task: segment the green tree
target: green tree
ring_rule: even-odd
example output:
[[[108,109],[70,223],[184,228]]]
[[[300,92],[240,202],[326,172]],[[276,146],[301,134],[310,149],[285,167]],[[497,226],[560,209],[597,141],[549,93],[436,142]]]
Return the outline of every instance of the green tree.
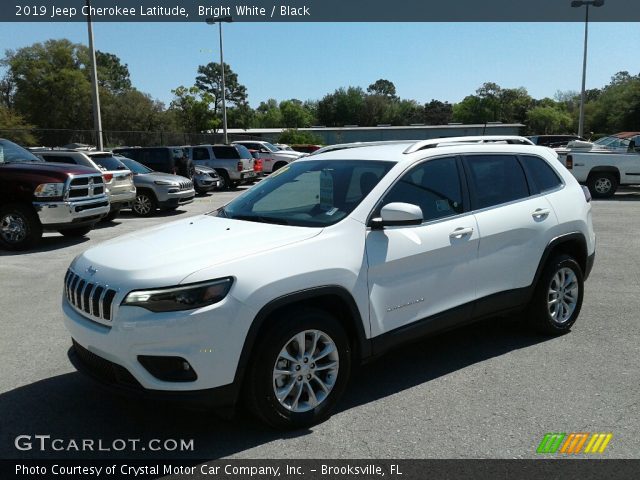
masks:
[[[172,91],[174,98],[170,105],[170,109],[174,110],[184,132],[200,132],[217,129],[220,125],[220,121],[209,107],[214,101],[211,95],[194,86],[190,88],[181,86]]]
[[[222,69],[219,63],[212,62],[206,65],[202,65],[198,67],[195,86],[202,91],[207,93],[211,103],[213,115],[219,119],[221,124],[222,94]],[[228,107],[238,107],[247,103],[248,96],[245,86],[239,83],[238,76],[226,62],[224,66],[225,86],[225,101]]]
[[[13,141],[22,145],[32,146],[37,143],[37,138],[32,134],[33,125],[26,123],[22,117],[4,105],[0,104],[0,137]]]
[[[447,102],[443,102],[433,99],[424,105],[424,113],[423,120],[426,125],[445,125],[451,122],[453,114],[453,106]]]
[[[322,144],[322,138],[310,132],[297,130],[298,129],[287,129],[283,130],[278,139],[278,143],[291,144],[289,145],[302,144]]]
[[[373,83],[369,85],[367,89],[367,93],[374,95],[380,95],[392,99],[396,98],[396,89],[395,85],[391,81],[384,79],[380,79]]]
[[[87,73],[87,56],[85,47],[66,40],[49,40],[43,43],[39,43],[13,51],[7,51],[3,63],[8,67],[11,78],[15,85],[15,91],[12,102],[16,111],[28,121],[42,128],[87,129],[92,125],[90,86]]]
[[[120,93],[132,89],[129,70],[127,64],[122,64],[120,59],[114,54],[96,51],[96,61],[99,86],[113,93]]]
[[[278,103],[275,99],[269,99],[265,102],[261,102],[255,113],[255,126],[261,128],[278,128],[282,126],[282,115]]]
[[[318,118],[319,122],[327,126],[342,126],[350,124],[358,124],[364,104],[365,96],[364,91],[359,87],[348,87],[347,89],[343,88],[339,88],[331,94],[326,95],[318,104]]]
[[[545,106],[538,106],[530,110],[527,115],[527,120],[529,129],[532,133],[541,134],[559,134],[568,132],[572,124],[572,117],[557,107]]]
[[[295,99],[280,101],[279,108],[281,113],[282,121],[281,126],[288,128],[310,127],[314,120],[312,113],[304,105],[300,100]]]

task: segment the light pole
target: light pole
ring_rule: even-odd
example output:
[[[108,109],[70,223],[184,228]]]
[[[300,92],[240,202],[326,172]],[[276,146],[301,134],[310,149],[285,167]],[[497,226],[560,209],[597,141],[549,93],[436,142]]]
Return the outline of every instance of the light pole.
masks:
[[[96,134],[96,146],[99,151],[104,150],[103,142],[100,103],[98,84],[96,60],[94,41],[90,9],[90,0],[86,0],[88,29],[89,45],[91,60],[92,99],[93,104],[94,127]]]
[[[579,119],[578,136],[582,137],[584,132],[584,114],[585,102],[586,74],[587,58],[588,36],[589,6],[600,7],[604,4],[604,0],[573,0],[571,3],[571,7],[578,8],[582,6],[586,6],[585,27],[584,52],[581,93],[581,97],[579,115]]]
[[[224,61],[223,56],[223,43],[222,22],[231,23],[233,20],[231,16],[226,16],[222,17],[207,18],[205,23],[212,25],[218,23],[219,27],[220,54],[221,74],[222,105],[223,117],[223,127],[224,143],[228,145],[227,122],[226,100],[225,83]]]

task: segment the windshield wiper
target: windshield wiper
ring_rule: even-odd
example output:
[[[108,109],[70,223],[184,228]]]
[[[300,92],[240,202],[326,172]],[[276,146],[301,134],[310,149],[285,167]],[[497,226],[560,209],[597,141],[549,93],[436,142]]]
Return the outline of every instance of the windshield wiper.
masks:
[[[263,216],[247,215],[237,215],[229,218],[238,220],[242,220],[262,223],[266,223],[284,225],[289,225],[289,222],[283,219],[279,218]]]

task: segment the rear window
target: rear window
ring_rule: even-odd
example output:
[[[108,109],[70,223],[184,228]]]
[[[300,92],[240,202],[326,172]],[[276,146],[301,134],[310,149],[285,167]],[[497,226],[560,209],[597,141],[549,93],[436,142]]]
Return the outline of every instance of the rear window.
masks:
[[[76,161],[72,158],[68,156],[45,155],[41,155],[43,159],[47,162],[52,162],[70,164],[76,164]]]
[[[239,148],[231,146],[213,146],[212,149],[214,154],[217,159],[237,159],[241,158],[239,152]],[[251,157],[250,153],[248,157]]]
[[[241,158],[246,159],[252,159],[253,157],[250,151],[245,146],[241,145],[238,145],[234,148],[236,148]]]
[[[547,162],[540,158],[535,156],[526,155],[524,156],[520,156],[533,182],[539,191],[542,192],[552,190],[562,185],[562,181],[552,167],[547,164]]]
[[[476,155],[465,157],[469,166],[475,199],[475,209],[481,209],[513,201],[530,196],[528,186],[524,172],[517,158],[512,155]]]
[[[91,156],[90,158],[103,170],[107,171],[122,170],[126,170],[127,168],[121,161],[116,158],[112,156]]]

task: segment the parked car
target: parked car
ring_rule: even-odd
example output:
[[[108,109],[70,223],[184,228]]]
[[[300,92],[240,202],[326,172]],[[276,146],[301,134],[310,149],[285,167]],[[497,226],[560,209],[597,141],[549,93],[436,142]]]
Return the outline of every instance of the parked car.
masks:
[[[66,327],[74,341],[71,357],[77,367],[113,385],[153,395],[196,397],[211,403],[234,403],[242,394],[247,405],[261,419],[277,427],[303,427],[327,418],[336,406],[356,365],[407,341],[477,319],[516,311],[546,335],[566,334],[577,320],[596,251],[589,195],[559,162],[553,150],[529,145],[421,142],[348,149],[300,159],[215,211],[123,237],[89,249],[73,261],[65,277],[63,307]],[[88,301],[77,294],[78,285],[88,283]]]
[[[214,169],[218,174],[223,185],[219,188],[226,189],[235,188],[239,185],[248,183],[252,183],[256,176],[253,164],[253,158],[248,150],[241,145],[200,145],[187,147],[186,150],[188,156],[196,166],[206,166]]]
[[[293,150],[292,147],[286,144],[278,143],[274,143],[276,144],[272,144],[279,150],[284,151],[291,151]]]
[[[193,202],[195,195],[193,184],[188,178],[162,172],[156,172],[134,160],[123,157],[117,157],[133,173],[133,177],[136,188],[136,198],[131,207],[135,215],[146,217],[155,214],[156,210],[173,210],[179,207]]]
[[[220,188],[222,184],[222,181],[216,171],[212,168],[199,165],[195,165],[195,173],[193,179],[194,187],[197,194],[205,194],[211,190]]]
[[[86,235],[97,222],[109,212],[110,206],[102,175],[94,169],[73,164],[46,163],[23,148],[5,139],[0,139],[0,247],[12,250],[22,250],[34,246],[40,239],[43,231],[57,231],[64,235],[73,237]]]
[[[185,147],[121,147],[113,149],[113,153],[119,155],[135,160],[154,171],[180,175],[191,179],[195,172],[193,163],[189,159]]]
[[[575,150],[567,152],[566,155],[561,156],[567,168],[579,182],[587,185],[594,198],[609,198],[613,196],[620,185],[640,185],[640,149],[635,148],[634,141],[625,152],[616,152],[596,150],[584,151]]]
[[[526,137],[529,139],[535,144],[541,146],[545,146],[550,148],[554,148],[565,147],[569,142],[577,140],[582,141],[586,141],[585,139],[577,135],[537,135]]]
[[[269,142],[261,141],[242,141],[233,142],[233,144],[246,146],[245,147],[250,150],[256,150],[258,153],[258,158],[263,159],[263,173],[271,173],[299,158],[303,154],[293,151],[286,151],[280,150]]]
[[[118,216],[121,209],[130,207],[132,203],[136,198],[136,191],[132,173],[110,152],[63,150],[47,150],[36,153],[47,162],[54,162],[80,165],[96,169],[102,173],[111,205],[109,214],[104,217],[103,221],[112,221]]]
[[[295,144],[290,147],[295,151],[308,154],[312,153],[323,147],[321,145],[307,144]]]

